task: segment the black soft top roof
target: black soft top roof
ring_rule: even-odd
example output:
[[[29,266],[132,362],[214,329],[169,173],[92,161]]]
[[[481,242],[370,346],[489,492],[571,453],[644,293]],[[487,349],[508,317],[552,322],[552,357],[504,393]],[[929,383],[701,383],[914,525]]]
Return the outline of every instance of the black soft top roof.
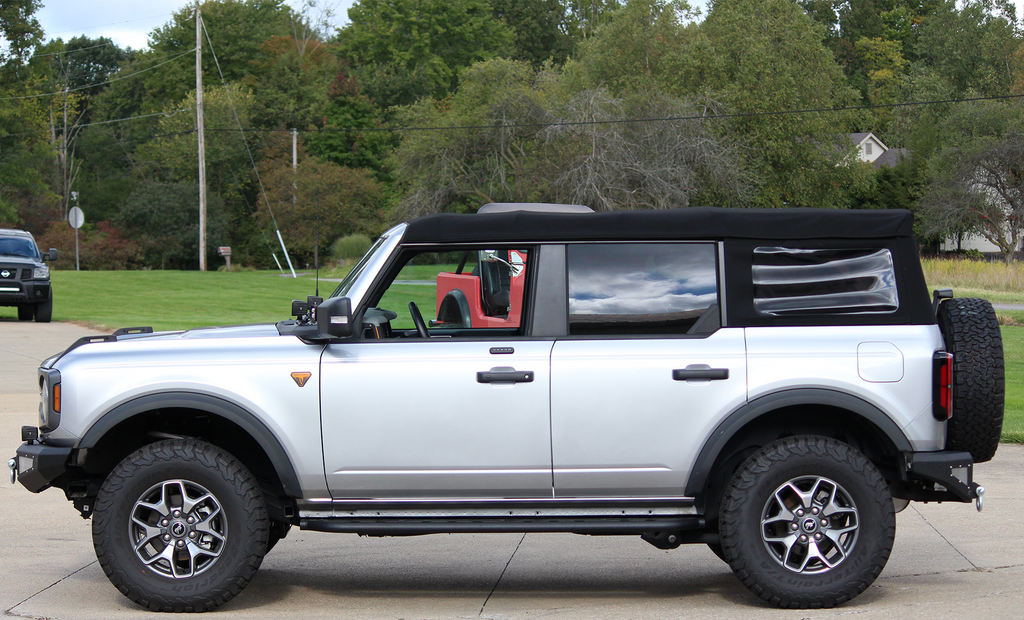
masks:
[[[775,209],[736,209],[709,207],[692,207],[683,209],[640,211],[617,211],[590,213],[549,213],[521,212],[478,214],[441,214],[428,216],[410,221],[402,241],[409,243],[471,243],[645,240],[740,239],[788,240],[807,239],[858,239],[912,237],[913,215],[907,210],[844,210],[801,208]]]

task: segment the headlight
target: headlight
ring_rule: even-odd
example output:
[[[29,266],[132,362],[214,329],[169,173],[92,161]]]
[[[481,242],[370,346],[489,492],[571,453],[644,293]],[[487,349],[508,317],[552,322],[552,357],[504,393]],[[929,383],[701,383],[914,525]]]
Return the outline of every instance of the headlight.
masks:
[[[40,394],[39,415],[40,429],[44,432],[49,432],[59,427],[61,415],[61,380],[59,371],[52,369],[44,370],[40,368],[39,373]]]
[[[33,279],[49,279],[49,267],[45,265],[40,266],[36,266],[33,270]]]

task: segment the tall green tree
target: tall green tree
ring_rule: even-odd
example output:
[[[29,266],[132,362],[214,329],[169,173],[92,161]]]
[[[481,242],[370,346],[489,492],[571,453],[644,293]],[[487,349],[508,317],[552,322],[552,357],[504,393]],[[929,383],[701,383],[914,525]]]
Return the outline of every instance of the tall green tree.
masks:
[[[368,168],[381,181],[389,180],[389,176],[385,171],[385,160],[395,145],[395,137],[388,133],[380,119],[380,112],[361,91],[356,80],[345,71],[339,71],[327,92],[328,102],[324,111],[324,125],[319,131],[306,133],[306,143],[310,153],[330,162],[349,168]]]
[[[494,18],[491,7],[486,0],[357,0],[349,10],[350,23],[339,32],[338,40],[347,59],[357,70],[356,76],[367,94],[382,108],[398,104],[408,104],[423,95],[440,97],[453,90],[457,84],[460,71],[478,61],[486,60],[510,51],[514,38],[512,30],[502,22]]]
[[[17,207],[21,198],[28,196],[38,196],[44,188],[38,175],[33,173],[32,166],[40,150],[33,144],[32,135],[25,135],[26,130],[39,129],[29,124],[26,114],[29,109],[19,97],[29,95],[26,88],[28,54],[41,41],[43,32],[34,14],[42,4],[39,0],[5,0],[0,6],[0,221],[14,223],[18,221]]]
[[[231,87],[210,89],[204,93],[205,145],[207,180],[210,192],[226,196],[238,191],[237,179],[247,178],[251,165],[246,144],[254,151],[258,150],[257,135],[248,134],[245,138],[238,131],[238,121],[244,127],[249,127],[249,112],[252,106],[252,94],[246,89]],[[157,137],[142,144],[134,152],[134,165],[148,178],[156,180],[198,182],[198,151],[195,92],[191,92],[185,100],[168,105],[165,111],[166,116],[160,119]]]
[[[301,41],[290,37],[275,36],[262,43],[259,55],[251,61],[253,72],[244,81],[253,91],[252,120],[257,127],[271,129],[285,129],[296,128],[304,130],[323,127],[329,99],[328,93],[333,80],[343,66],[329,45],[303,45]]]
[[[594,36],[599,27],[606,23],[610,15],[626,3],[619,0],[565,0],[566,13],[564,30],[576,41],[585,41]]]
[[[1013,5],[995,0],[967,0],[961,7],[953,0],[944,0],[922,24],[915,50],[917,59],[914,69],[915,80],[932,78],[941,82],[949,93],[959,97],[971,91],[984,96],[997,96],[1009,93],[1020,66],[1015,56],[1023,41],[1017,26]]]
[[[682,18],[691,10],[685,2],[657,0],[633,0],[605,17],[599,31],[580,44],[578,59],[584,82],[582,88],[608,87],[615,95],[652,88],[656,84],[671,88],[682,78],[680,73],[685,66],[682,61],[694,39],[697,26],[683,26]]]
[[[260,194],[258,201],[257,219],[264,230],[273,231],[276,226],[281,232],[289,251],[297,265],[314,264],[314,247],[322,260],[333,242],[341,236],[356,233],[379,235],[383,221],[383,193],[381,187],[366,170],[346,168],[300,152],[298,168],[292,168],[291,153],[278,151],[260,162],[259,171],[265,193]]]
[[[557,64],[563,63],[572,50],[572,38],[565,29],[567,16],[565,8],[561,0],[490,0],[495,15],[514,31],[514,37],[512,58],[525,61],[537,67],[549,60]]]
[[[858,93],[846,85],[846,80],[832,53],[823,46],[823,32],[798,5],[787,0],[718,0],[699,29],[703,40],[685,57],[693,68],[679,73],[692,81],[685,88],[721,101],[739,115],[729,122],[727,131],[746,142],[751,170],[762,182],[753,204],[763,207],[803,206],[812,207],[844,207],[849,205],[849,192],[867,181],[871,171],[854,163],[852,144],[845,134],[853,129],[858,118],[848,113],[827,111],[859,103]],[[795,114],[778,114],[790,110],[825,110]]]
[[[225,80],[230,83],[237,83],[253,72],[252,60],[259,57],[261,44],[275,36],[292,37],[294,13],[282,0],[207,0],[200,5],[205,31],[203,35],[203,72],[207,83],[219,83],[218,63]],[[195,49],[196,40],[195,5],[188,5],[174,13],[171,21],[150,33],[150,53],[140,57],[137,69],[151,66]],[[195,63],[190,56],[161,66],[160,70],[148,72],[143,80],[147,97],[159,102],[180,100],[195,89]],[[205,38],[208,32],[212,50]]]
[[[5,0],[0,6],[0,67],[6,75],[5,80],[28,60],[27,56],[33,47],[37,45],[42,39],[43,32],[34,14],[42,5],[41,0]]]

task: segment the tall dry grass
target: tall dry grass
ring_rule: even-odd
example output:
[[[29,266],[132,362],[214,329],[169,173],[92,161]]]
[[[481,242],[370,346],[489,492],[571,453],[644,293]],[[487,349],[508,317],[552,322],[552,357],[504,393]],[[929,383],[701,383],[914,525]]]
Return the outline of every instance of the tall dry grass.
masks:
[[[976,291],[981,290],[1020,295],[1024,302],[1024,263],[1015,263],[1008,265],[1001,262],[992,262],[963,259],[922,259],[922,264],[926,281],[930,288],[950,288]]]

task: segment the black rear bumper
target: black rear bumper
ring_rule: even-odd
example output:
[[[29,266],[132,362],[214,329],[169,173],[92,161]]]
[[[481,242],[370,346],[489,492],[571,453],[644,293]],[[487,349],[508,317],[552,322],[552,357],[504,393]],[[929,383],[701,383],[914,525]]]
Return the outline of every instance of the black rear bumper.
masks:
[[[966,452],[938,451],[939,452],[924,452],[904,453],[904,471],[909,495],[906,499],[921,501],[949,501],[970,502],[978,500],[980,485],[973,481],[973,459],[970,453]]]

